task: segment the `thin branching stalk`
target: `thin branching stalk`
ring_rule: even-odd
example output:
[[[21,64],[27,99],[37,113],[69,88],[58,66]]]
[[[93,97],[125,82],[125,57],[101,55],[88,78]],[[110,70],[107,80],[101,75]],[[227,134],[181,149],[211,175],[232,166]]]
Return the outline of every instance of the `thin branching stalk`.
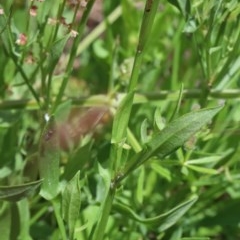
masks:
[[[179,91],[171,91],[163,90],[165,91],[146,93],[137,93],[136,96],[137,100],[134,104],[144,103],[145,102],[154,100],[156,101],[161,100],[176,101],[179,95]],[[40,108],[36,101],[27,99],[23,100],[0,101],[0,110],[15,109],[19,109],[36,110]],[[105,95],[94,95],[87,97],[71,98],[72,103],[75,105],[86,107],[99,106],[103,106],[107,104],[109,105],[109,99],[107,99]],[[240,98],[240,90],[234,89],[222,90],[224,91],[216,90],[210,90],[209,99],[218,99],[223,100]],[[186,89],[182,91],[183,99],[197,99],[201,97],[202,91],[199,89]]]
[[[159,5],[160,0],[147,0],[145,6],[143,18],[140,31],[139,40],[135,56],[132,72],[128,88],[128,92],[134,91],[136,88],[140,71],[142,62],[143,52],[150,34],[155,16]]]
[[[68,80],[72,70],[78,47],[80,43],[86,24],[87,20],[94,3],[95,3],[95,0],[89,0],[87,4],[86,8],[83,14],[81,21],[77,30],[78,34],[74,41],[73,45],[71,49],[70,55],[66,69],[66,71],[63,78],[62,83],[52,110],[54,112],[59,104],[60,104],[62,98],[66,87],[68,82]]]
[[[61,4],[59,6],[57,15],[57,19],[60,20],[62,16],[66,3],[66,0],[63,0]],[[56,40],[60,24],[57,24],[54,32],[53,37],[51,40],[51,42],[54,42]]]
[[[80,45],[78,47],[77,51],[77,55],[79,55],[93,42],[105,31],[106,31],[107,26],[111,24],[117,20],[121,15],[122,14],[122,10],[120,6],[119,6],[112,12],[111,13],[107,18],[106,16],[106,20],[102,22],[97,26],[82,40]]]

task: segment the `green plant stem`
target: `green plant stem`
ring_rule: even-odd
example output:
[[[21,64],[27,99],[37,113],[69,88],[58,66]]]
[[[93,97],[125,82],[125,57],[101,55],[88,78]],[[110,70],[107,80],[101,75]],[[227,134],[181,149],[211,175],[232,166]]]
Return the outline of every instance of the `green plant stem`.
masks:
[[[146,2],[140,30],[139,38],[134,60],[130,81],[128,87],[126,99],[125,97],[122,103],[126,104],[124,108],[124,113],[122,113],[124,117],[121,122],[116,123],[120,126],[113,126],[113,136],[116,134],[114,129],[121,129],[121,132],[118,131],[117,137],[118,141],[121,141],[123,145],[122,139],[126,139],[128,124],[132,107],[134,100],[134,93],[136,89],[141,66],[142,62],[143,55],[143,51],[147,42],[148,38],[150,34],[156,12],[159,4],[159,0],[146,0]],[[122,148],[114,149],[117,147],[114,145],[112,145],[112,149],[110,157],[110,171],[116,173],[118,172],[119,164],[122,158]],[[119,115],[118,118],[122,118]],[[117,141],[114,138],[113,141]]]
[[[63,0],[61,4],[59,6],[57,15],[57,19],[60,20],[62,16],[66,2],[66,0]],[[56,40],[58,31],[59,29],[60,23],[56,24],[55,30],[52,38],[53,39],[50,39],[49,43],[54,42]]]
[[[66,71],[63,78],[62,83],[55,102],[52,112],[54,112],[59,104],[60,104],[62,98],[71,72],[73,67],[75,57],[76,57],[77,50],[81,40],[86,24],[87,20],[94,3],[97,0],[89,0],[87,4],[86,8],[84,12],[80,24],[79,22],[79,27],[77,30],[78,34],[75,40],[71,49],[70,55],[66,69]]]
[[[139,143],[134,135],[130,129],[128,127],[127,132],[127,137],[128,141],[136,153],[141,151],[142,149],[141,145]]]
[[[137,104],[142,103],[153,100],[158,101],[162,100],[175,101],[179,98],[179,91],[170,91],[164,90],[159,92],[143,93],[139,93],[135,94],[135,99],[133,104]],[[86,97],[74,98],[70,98],[73,104],[79,106],[87,107],[98,106],[110,105],[110,100],[104,95],[91,95],[93,96]],[[27,99],[21,100],[0,101],[0,110],[17,109],[38,110],[39,106],[36,101]],[[210,90],[209,99],[236,99],[240,98],[240,90],[236,89],[229,89],[224,91],[214,90]],[[197,99],[201,97],[202,91],[199,89],[184,89],[182,95],[183,93],[183,99]]]
[[[37,222],[37,220],[41,218],[47,211],[49,208],[49,206],[45,206],[41,207],[41,208],[36,214],[31,217],[29,224],[30,226]]]
[[[104,236],[105,231],[107,224],[110,212],[112,207],[113,201],[115,194],[115,188],[112,188],[110,187],[109,191],[103,204],[102,209],[100,215],[99,222],[98,220],[97,224],[93,230],[93,231],[90,238],[92,240],[102,240]]]
[[[46,89],[46,100],[45,107],[47,110],[50,105],[51,97],[50,99],[51,93],[52,79],[54,71],[54,67],[50,69],[48,74],[47,74],[43,74],[45,75],[43,79],[44,79],[44,82],[46,81],[47,85],[46,87],[44,83],[44,85],[42,80],[42,87],[43,85]],[[56,26],[51,38],[49,38],[48,46],[52,45],[50,44],[56,41],[59,28],[60,24],[61,26],[60,21]],[[58,12],[57,15],[57,19],[60,20],[62,16],[66,2],[66,0],[63,0],[61,4],[59,4]],[[46,77],[48,75],[47,79]]]
[[[45,105],[47,110],[51,103],[51,97],[50,99],[52,87],[52,80],[55,67],[55,66],[49,70],[49,72],[47,80],[47,90],[46,103]],[[58,18],[59,22],[63,14],[64,8],[66,4],[66,0],[63,0],[62,4],[59,5],[58,13],[57,16],[57,20]],[[55,30],[52,39],[49,40],[49,46],[50,44],[50,43],[54,43],[56,41],[58,33],[59,27],[61,24],[60,22],[56,25]],[[75,11],[76,13],[76,10]]]
[[[41,108],[41,104],[40,99],[38,95],[34,89],[29,81],[28,77],[27,76],[21,66],[19,65],[17,60],[14,54],[12,52],[11,56],[17,68],[24,80],[24,81],[28,87],[28,88],[32,94],[36,101],[38,106],[39,106],[40,110]]]
[[[59,229],[61,233],[61,239],[65,240],[69,239],[67,237],[67,233],[66,233],[64,224],[63,219],[61,216],[60,211],[61,213],[60,208],[60,203],[58,199],[51,200],[52,204],[54,211],[55,215],[58,225]]]
[[[143,18],[140,31],[139,40],[135,56],[132,72],[128,89],[128,92],[134,91],[137,85],[138,77],[139,77],[140,69],[142,61],[143,54],[142,54],[147,42],[149,35],[150,35],[154,19],[155,16],[159,5],[160,0],[147,0],[145,6]]]
[[[128,108],[124,114],[125,118],[125,123],[123,128],[122,135],[124,135],[127,131],[127,127],[131,111],[132,103],[133,105],[134,96],[133,92],[135,91],[137,84],[141,66],[143,54],[142,53],[143,51],[150,33],[154,18],[159,4],[159,0],[146,0],[145,8],[139,37],[139,41],[136,52],[131,76],[128,88]],[[113,181],[107,196],[103,204],[102,209],[101,215],[93,232],[91,240],[102,240],[104,236],[105,230],[109,216],[112,207],[112,203],[114,198],[115,190],[117,186]],[[116,172],[118,165],[111,162],[109,167],[111,172]],[[122,151],[120,151],[117,160],[121,159],[122,155]],[[127,136],[118,136],[119,140]],[[115,147],[114,144],[112,147],[113,152]],[[121,124],[123,123],[118,123]],[[112,159],[115,160],[117,159]],[[115,182],[115,177],[114,180]]]
[[[173,62],[172,67],[171,84],[171,88],[169,89],[175,89],[178,87],[179,69],[180,65],[182,41],[181,40],[183,25],[184,27],[185,22],[186,21],[182,20],[179,25],[176,33],[174,39],[174,49]]]

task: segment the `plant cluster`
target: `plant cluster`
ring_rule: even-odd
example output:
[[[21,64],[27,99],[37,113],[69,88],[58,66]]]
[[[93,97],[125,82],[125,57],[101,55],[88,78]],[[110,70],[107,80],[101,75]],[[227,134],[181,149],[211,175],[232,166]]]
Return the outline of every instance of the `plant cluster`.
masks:
[[[100,240],[105,239],[160,239],[177,240],[240,239],[239,186],[239,164],[240,78],[240,5],[238,0],[192,0],[143,0],[99,1],[95,0],[29,1],[0,1],[0,202],[0,225],[1,239],[52,239]]]

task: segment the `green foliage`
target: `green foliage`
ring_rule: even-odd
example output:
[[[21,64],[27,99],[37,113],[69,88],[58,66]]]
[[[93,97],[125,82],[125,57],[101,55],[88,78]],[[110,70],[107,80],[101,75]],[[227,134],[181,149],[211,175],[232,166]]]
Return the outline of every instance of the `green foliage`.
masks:
[[[240,110],[239,104],[240,48],[240,6],[239,1],[168,0],[74,1],[21,1],[0,1],[0,101],[0,225],[1,239],[73,239],[86,240],[117,239],[199,240],[214,239],[239,239],[239,203],[240,197],[239,178],[239,132]]]

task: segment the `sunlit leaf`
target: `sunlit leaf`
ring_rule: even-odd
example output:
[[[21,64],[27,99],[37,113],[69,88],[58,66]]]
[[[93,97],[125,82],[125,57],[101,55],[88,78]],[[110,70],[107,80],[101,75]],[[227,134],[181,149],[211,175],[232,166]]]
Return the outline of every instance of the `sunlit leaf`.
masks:
[[[203,174],[218,174],[218,171],[217,170],[203,167],[201,167],[194,165],[195,166],[191,165],[187,165],[186,164],[187,168],[194,170],[194,171],[199,172]]]

